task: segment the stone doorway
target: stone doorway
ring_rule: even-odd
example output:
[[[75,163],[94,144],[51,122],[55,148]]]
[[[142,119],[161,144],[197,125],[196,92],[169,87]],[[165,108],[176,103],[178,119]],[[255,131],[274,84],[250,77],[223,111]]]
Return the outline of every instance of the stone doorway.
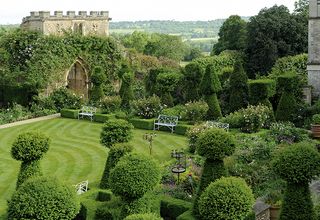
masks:
[[[82,62],[76,61],[72,66],[67,75],[67,88],[71,90],[76,94],[84,98],[84,99],[88,99],[88,76],[86,70],[81,63]]]

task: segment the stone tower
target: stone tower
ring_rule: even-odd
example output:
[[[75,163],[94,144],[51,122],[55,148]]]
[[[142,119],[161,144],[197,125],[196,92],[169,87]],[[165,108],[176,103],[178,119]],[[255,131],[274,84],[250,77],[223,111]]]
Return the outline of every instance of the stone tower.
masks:
[[[76,15],[75,11],[67,11],[65,16],[62,11],[55,11],[54,15],[50,15],[50,11],[40,11],[38,12],[30,12],[30,16],[25,17],[20,25],[22,29],[34,31],[38,31],[46,35],[52,34],[57,35],[62,35],[65,31],[70,32],[75,32],[84,35],[91,35],[108,36],[109,32],[109,20],[110,20],[108,11],[90,11],[89,16],[86,11],[81,11]]]
[[[313,86],[314,90],[313,91],[314,95],[319,96],[320,94],[320,0],[310,0],[309,3],[309,20],[308,43],[308,63],[307,67],[308,73],[308,84],[312,86]]]

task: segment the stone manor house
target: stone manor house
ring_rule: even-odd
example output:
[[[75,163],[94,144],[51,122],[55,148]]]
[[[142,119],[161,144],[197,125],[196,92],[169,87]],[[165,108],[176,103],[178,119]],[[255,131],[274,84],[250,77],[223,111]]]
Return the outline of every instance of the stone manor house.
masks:
[[[89,14],[85,11],[79,11],[76,15],[75,11],[67,11],[65,15],[62,11],[55,11],[52,16],[49,11],[34,11],[30,12],[30,16],[24,17],[20,26],[22,30],[37,31],[45,35],[62,35],[66,32],[71,32],[86,35],[109,36],[109,22],[111,19],[108,11],[90,11]],[[57,87],[64,86],[86,99],[88,98],[88,93],[90,85],[89,74],[84,64],[86,62],[80,57],[78,57],[70,68],[65,71],[63,82],[55,86]],[[47,88],[46,94],[48,95],[54,88]]]

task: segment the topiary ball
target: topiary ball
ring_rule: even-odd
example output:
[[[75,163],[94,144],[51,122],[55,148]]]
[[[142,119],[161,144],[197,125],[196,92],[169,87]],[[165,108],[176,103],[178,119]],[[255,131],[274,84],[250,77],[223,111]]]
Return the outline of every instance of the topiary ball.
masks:
[[[278,154],[277,154],[272,162],[273,168],[280,176],[282,178],[291,183],[307,183],[311,181],[315,176],[320,174],[320,155],[318,151],[313,146],[308,143],[301,142],[293,145],[287,146],[279,150]]]
[[[134,200],[140,198],[147,192],[154,188],[160,180],[160,169],[156,162],[147,156],[135,154],[130,154],[121,158],[115,167],[110,173],[110,187],[114,194],[121,196],[124,200]]]
[[[162,218],[153,213],[145,213],[143,214],[133,214],[128,216],[123,220],[162,220]]]
[[[76,197],[75,192],[65,185],[62,185],[57,179],[53,178],[40,177],[38,178],[34,178],[26,182],[20,186],[18,190],[14,193],[11,200],[8,205],[8,219],[73,219],[79,211],[80,205]]]
[[[104,123],[102,129],[100,136],[100,141],[105,147],[109,148],[113,145],[117,143],[121,143],[128,142],[132,137],[132,133],[133,125],[127,121],[122,119],[115,119],[113,120],[109,120]]]
[[[223,177],[216,181],[211,183],[202,194],[199,201],[199,210],[201,219],[206,220],[224,220],[243,219],[249,213],[254,202],[254,197],[251,189],[247,185],[243,179],[235,177]]]
[[[197,138],[196,146],[198,154],[212,160],[222,160],[224,157],[232,155],[235,150],[235,142],[233,136],[227,132],[222,129],[216,128],[210,128],[210,129],[203,131],[203,133],[199,135],[198,140]]]
[[[50,139],[44,134],[36,132],[27,132],[19,135],[14,142],[11,149],[11,154],[14,159],[19,160],[26,162],[31,161],[38,160],[48,151],[50,142]]]

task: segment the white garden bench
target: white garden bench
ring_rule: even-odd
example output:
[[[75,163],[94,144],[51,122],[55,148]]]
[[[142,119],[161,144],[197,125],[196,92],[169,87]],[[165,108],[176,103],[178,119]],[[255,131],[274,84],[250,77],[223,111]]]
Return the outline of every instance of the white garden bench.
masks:
[[[178,116],[159,115],[157,119],[154,122],[154,130],[159,130],[159,128],[163,126],[167,127],[171,130],[171,134],[173,132],[178,122]]]
[[[75,185],[74,186],[76,190],[76,193],[79,195],[85,192],[87,192],[88,188],[88,180],[84,181],[83,181]]]
[[[214,121],[206,121],[206,126],[210,128],[212,128],[212,127],[224,129],[224,130],[229,131],[229,124],[227,123],[218,122]]]
[[[93,120],[93,116],[96,112],[96,108],[94,107],[87,106],[83,106],[79,112],[78,117],[78,119],[86,117],[89,117],[91,121]]]

